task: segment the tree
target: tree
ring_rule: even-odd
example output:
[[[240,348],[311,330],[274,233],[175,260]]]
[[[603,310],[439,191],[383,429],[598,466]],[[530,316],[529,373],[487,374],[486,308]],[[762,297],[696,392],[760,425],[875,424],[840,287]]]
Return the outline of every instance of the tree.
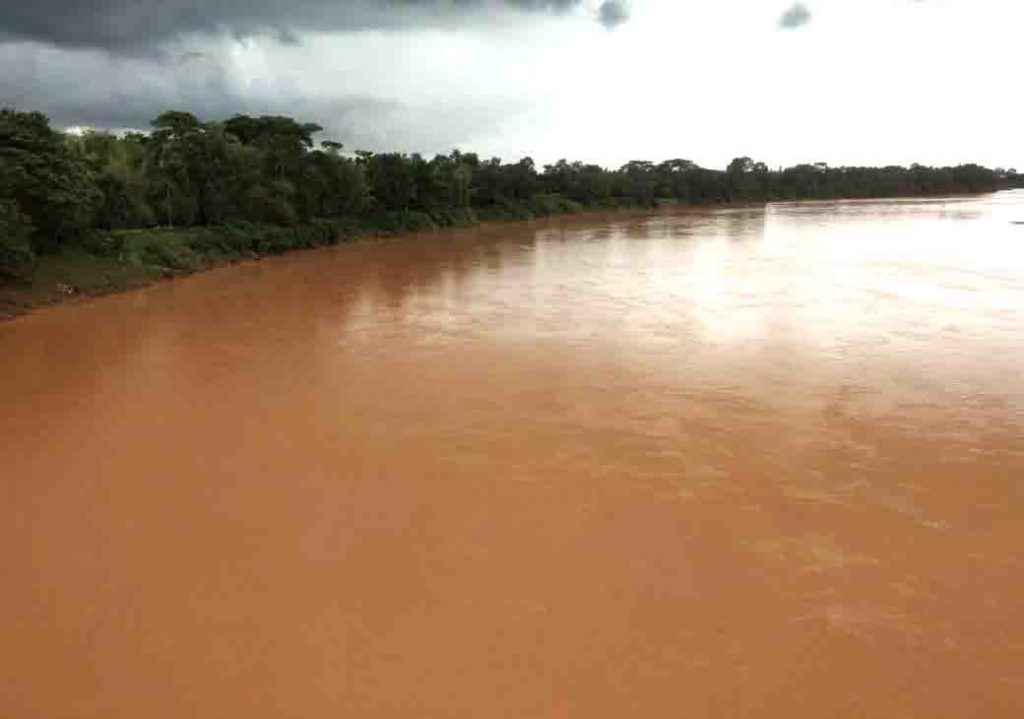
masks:
[[[417,196],[417,188],[414,170],[414,161],[406,155],[399,153],[382,153],[380,154],[365,154],[361,157],[362,165],[366,169],[367,179],[377,208],[384,210],[408,210]]]
[[[88,163],[69,148],[61,134],[50,129],[47,117],[39,112],[24,113],[2,108],[0,117],[0,197],[14,199],[20,213],[27,217],[34,229],[32,241],[34,251],[51,251],[93,224],[96,211],[103,199]]]
[[[292,118],[281,116],[262,116],[255,118],[245,115],[236,115],[224,123],[225,129],[244,144],[254,146],[264,151],[270,173],[278,180],[284,180],[298,171],[303,155],[314,146],[312,135],[322,130],[322,127],[314,123],[300,123]]]
[[[16,202],[11,199],[0,199],[0,279],[26,279],[33,263],[34,257],[30,240],[33,227],[21,212]]]
[[[622,177],[620,193],[642,205],[650,205],[654,203],[658,179],[654,164],[648,161],[633,160],[622,166],[619,171]]]
[[[329,142],[321,143],[328,151],[313,151],[306,156],[298,191],[298,201],[301,215],[306,218],[319,217],[335,217],[359,213],[369,201],[368,190],[363,167],[352,160],[338,155],[341,145]]]
[[[732,198],[745,200],[764,199],[767,195],[767,167],[762,163],[757,163],[748,157],[739,157],[731,161],[726,170],[726,180],[729,193]]]
[[[160,114],[151,124],[154,128],[148,145],[150,152],[150,173],[157,191],[162,196],[163,216],[168,226],[173,226],[176,218],[186,224],[191,224],[197,213],[197,203],[190,176],[190,170],[197,153],[195,147],[203,127],[199,120],[190,113],[179,111],[171,111]]]
[[[103,197],[97,212],[96,226],[106,229],[112,229],[150,226],[155,224],[155,216],[146,199],[145,145],[149,138],[138,133],[129,133],[120,138],[114,134],[89,130],[76,137],[69,137],[67,142],[89,162]]]

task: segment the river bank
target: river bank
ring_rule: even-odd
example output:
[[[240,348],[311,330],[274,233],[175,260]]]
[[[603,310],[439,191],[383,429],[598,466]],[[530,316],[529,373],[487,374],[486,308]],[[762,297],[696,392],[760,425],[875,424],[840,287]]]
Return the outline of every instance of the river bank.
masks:
[[[485,208],[447,209],[438,212],[402,211],[346,218],[316,220],[305,224],[282,226],[242,222],[210,227],[156,228],[89,232],[82,240],[64,246],[57,252],[39,257],[29,276],[19,282],[0,283],[0,321],[8,320],[40,307],[122,292],[216,267],[294,251],[377,238],[394,237],[435,230],[530,221],[560,215],[597,215],[613,212],[646,212],[667,207],[732,207],[768,204],[742,201],[700,205],[659,200],[649,207],[622,200],[586,205],[558,196],[546,196],[532,201]],[[936,195],[922,197],[901,199],[936,199]],[[941,195],[962,198],[971,195]]]
[[[389,212],[355,218],[324,219],[292,226],[279,226],[242,222],[219,226],[102,231],[95,231],[53,253],[41,256],[25,279],[0,285],[0,321],[11,319],[39,307],[130,290],[157,282],[221,266],[299,250],[384,237],[392,237],[439,229],[476,226],[488,223],[523,222],[555,215],[646,209],[633,204],[617,203],[586,206],[564,198],[546,198],[541,201],[481,209],[447,210],[431,213],[412,211]]]

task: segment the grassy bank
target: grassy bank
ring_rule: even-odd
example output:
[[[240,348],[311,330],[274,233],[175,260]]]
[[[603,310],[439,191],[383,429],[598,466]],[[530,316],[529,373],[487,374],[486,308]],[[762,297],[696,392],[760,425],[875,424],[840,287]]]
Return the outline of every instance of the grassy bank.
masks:
[[[77,241],[63,246],[58,252],[40,256],[23,280],[0,284],[0,318],[10,318],[36,307],[82,297],[116,292],[232,262],[296,250],[355,241],[365,236],[388,235],[450,227],[466,227],[485,221],[523,221],[545,216],[621,206],[626,203],[615,202],[589,207],[558,197],[539,197],[528,203],[510,203],[475,209],[446,209],[436,212],[405,211],[371,214],[355,218],[320,220],[301,225],[279,226],[240,222],[219,226],[173,229],[163,228],[111,231],[92,231]]]

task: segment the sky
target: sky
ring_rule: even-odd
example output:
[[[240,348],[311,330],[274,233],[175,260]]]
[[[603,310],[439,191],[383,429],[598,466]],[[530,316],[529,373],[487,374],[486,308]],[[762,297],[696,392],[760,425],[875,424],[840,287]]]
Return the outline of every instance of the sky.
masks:
[[[9,0],[0,0],[0,105],[46,112],[57,126],[141,130],[164,109],[185,109],[209,121],[237,114],[286,114],[324,126],[320,139],[340,140],[347,148],[432,153],[457,149],[512,160],[529,155],[542,164],[564,157],[616,167],[631,159],[688,159],[709,167],[723,167],[735,156],[750,156],[773,167],[806,162],[852,165],[975,163],[1024,169],[1024,95],[1022,91],[1024,3],[1017,0],[621,0]]]

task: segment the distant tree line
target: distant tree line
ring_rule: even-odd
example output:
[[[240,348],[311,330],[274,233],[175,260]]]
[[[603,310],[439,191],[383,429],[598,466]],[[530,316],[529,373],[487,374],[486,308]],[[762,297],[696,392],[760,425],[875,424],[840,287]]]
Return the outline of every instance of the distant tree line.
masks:
[[[155,227],[192,227],[244,222],[289,226],[326,218],[352,217],[385,219],[397,213],[415,213],[447,225],[481,216],[529,216],[576,206],[654,205],[662,201],[696,204],[814,198],[861,198],[987,192],[1024,182],[1015,171],[992,170],[972,164],[953,167],[832,167],[819,163],[774,170],[747,157],[734,159],[724,171],[703,168],[688,160],[632,161],[615,170],[565,159],[538,169],[530,157],[510,163],[457,151],[428,159],[418,154],[358,152],[348,156],[338,142],[313,140],[322,127],[287,117],[238,115],[224,121],[204,122],[188,112],[167,111],[153,121],[151,133],[56,132],[42,113],[0,109],[0,276],[14,274],[37,254],[51,252],[91,231]]]

